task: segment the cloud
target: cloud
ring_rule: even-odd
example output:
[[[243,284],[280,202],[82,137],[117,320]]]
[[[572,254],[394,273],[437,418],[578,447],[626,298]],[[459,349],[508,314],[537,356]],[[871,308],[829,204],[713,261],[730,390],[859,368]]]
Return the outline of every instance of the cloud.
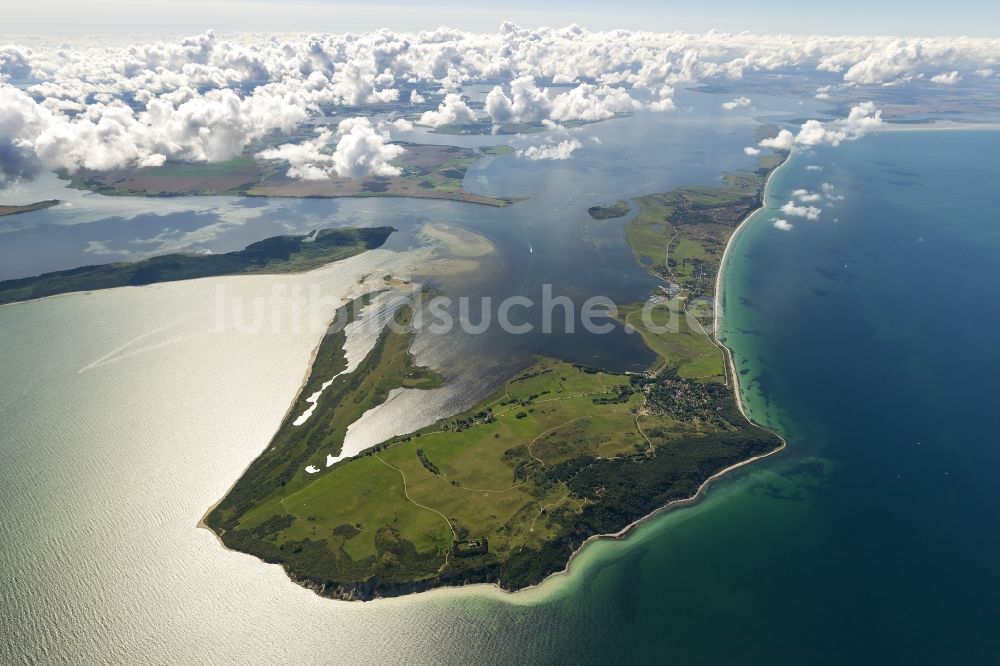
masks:
[[[671,111],[676,109],[676,105],[672,97],[674,91],[672,87],[668,86],[663,86],[659,92],[659,99],[650,102],[647,108],[652,111],[660,112],[667,111]]]
[[[895,83],[915,80],[923,71],[953,69],[958,66],[975,68],[975,62],[996,63],[996,43],[991,44],[986,41],[966,38],[911,38],[886,37],[856,39],[849,48],[845,41],[840,48],[833,47],[839,40],[829,40],[824,49],[827,53],[822,57],[817,67],[820,71],[842,72],[845,83],[861,85]]]
[[[811,192],[805,189],[798,189],[792,192],[792,197],[804,203],[813,203],[821,201],[823,197],[821,194]]]
[[[810,220],[818,220],[822,210],[814,206],[799,206],[793,201],[789,201],[780,208],[781,212],[789,216],[800,217]]]
[[[467,124],[476,122],[476,115],[467,105],[457,93],[448,93],[437,109],[424,112],[420,117],[416,124],[433,127],[439,127],[443,125]]]
[[[954,85],[961,78],[958,71],[954,70],[949,73],[941,73],[930,78],[932,83],[944,85]]]
[[[852,108],[847,118],[825,124],[815,119],[811,119],[802,124],[797,134],[783,128],[777,136],[760,141],[758,146],[787,151],[796,146],[804,146],[809,147],[822,145],[839,146],[842,142],[856,140],[884,126],[880,110],[871,102],[865,102]]]
[[[821,186],[824,195],[828,201],[841,201],[845,199],[845,196],[840,194],[834,194],[835,187],[830,182],[824,182]],[[828,206],[832,206],[832,204],[827,204]]]
[[[794,225],[788,221],[784,219],[777,219],[773,222],[773,226],[778,229],[784,231],[789,231],[793,229]]]
[[[553,121],[558,122],[581,121],[595,121],[609,119],[620,113],[632,111],[642,108],[642,104],[633,98],[622,88],[583,83],[566,92],[554,94],[547,88],[536,87],[534,76],[523,76],[510,82],[510,97],[506,94],[501,86],[495,86],[486,97],[484,108],[494,123],[513,122],[517,123]]]
[[[30,49],[24,49],[10,45],[0,47],[0,81],[5,77],[13,79],[28,79],[32,74],[32,68],[31,64],[32,52]]]
[[[726,102],[721,105],[723,109],[729,110],[733,110],[739,107],[749,107],[751,104],[751,99],[747,97],[739,97],[731,101]]]
[[[128,166],[154,166],[167,160],[200,161],[219,161],[235,157],[252,141],[276,130],[289,132],[307,117],[306,111],[291,99],[256,93],[242,98],[230,89],[211,90],[199,95],[193,92],[174,98],[157,97],[146,104],[145,110],[137,112],[121,101],[95,102],[72,117],[52,110],[11,85],[0,85],[0,169],[9,176],[24,175],[30,166],[76,171],[81,168],[105,170]]]
[[[617,87],[599,86],[583,83],[570,91],[554,96],[550,118],[557,121],[594,121],[612,118],[617,114],[641,109],[642,105],[630,96],[626,90]]]
[[[6,174],[26,174],[39,168],[105,169],[175,160],[216,162],[242,153],[255,141],[347,107],[347,115],[368,115],[397,100],[409,101],[427,126],[475,121],[475,114],[457,94],[471,85],[493,86],[483,112],[494,122],[567,122],[601,120],[640,109],[667,111],[675,108],[674,87],[709,81],[734,82],[751,72],[780,76],[791,69],[802,74],[802,86],[823,96],[877,84],[928,86],[991,74],[1000,68],[1000,40],[985,38],[935,38],[788,36],[714,32],[701,34],[616,30],[592,32],[575,25],[559,28],[529,28],[506,22],[494,33],[472,33],[448,28],[406,33],[384,30],[352,34],[239,34],[222,37],[211,31],[185,38],[100,40],[70,37],[57,40],[26,37],[23,44],[0,46],[0,125],[0,169]],[[882,120],[874,109],[860,117],[789,130],[764,144],[787,149],[795,146],[832,145],[856,138]],[[426,111],[427,97],[444,93],[439,107]],[[736,109],[750,102],[737,97],[724,105]]]
[[[761,150],[757,148],[749,146],[744,148],[745,154],[749,156],[755,156],[760,154]]]
[[[785,151],[791,151],[795,144],[795,135],[788,130],[782,129],[775,137],[763,139],[757,144],[762,147]]]
[[[525,159],[534,160],[568,160],[574,152],[583,146],[577,139],[568,139],[557,143],[549,143],[538,146],[532,146],[517,151],[517,156]]]
[[[548,89],[540,89],[535,86],[534,76],[525,76],[514,79],[509,85],[511,94],[509,98],[500,86],[495,86],[487,96],[483,107],[494,123],[517,122],[538,122],[549,117],[552,109],[552,101],[548,94]]]
[[[201,85],[245,85],[306,79],[315,74],[334,83],[341,103],[393,94],[396,81],[435,83],[435,88],[454,92],[462,85],[530,76],[558,84],[584,82],[657,91],[665,87],[712,78],[740,79],[747,71],[777,72],[788,67],[841,75],[844,84],[863,85],[913,79],[924,71],[973,71],[1000,65],[1000,44],[990,38],[936,38],[777,36],[712,31],[704,34],[666,33],[618,30],[591,32],[577,26],[531,29],[507,22],[496,33],[472,33],[445,28],[430,32],[404,33],[382,30],[359,34],[287,35],[235,35],[222,38],[211,31],[179,40],[144,42],[119,48],[88,42],[64,45],[63,40],[43,43],[33,50],[20,46],[3,47],[20,51],[7,59],[27,63],[37,78],[52,82],[82,81],[91,92],[98,90],[159,92]]]
[[[335,133],[326,128],[320,129],[317,138],[294,144],[286,144],[257,153],[258,158],[288,161],[290,167],[287,172],[288,177],[309,180],[320,180],[338,176],[356,179],[371,175],[384,176],[397,176],[401,171],[389,162],[406,152],[402,146],[388,143],[388,135],[377,131],[368,119],[363,117],[354,117],[342,120]],[[336,139],[336,146],[332,152],[329,147]]]

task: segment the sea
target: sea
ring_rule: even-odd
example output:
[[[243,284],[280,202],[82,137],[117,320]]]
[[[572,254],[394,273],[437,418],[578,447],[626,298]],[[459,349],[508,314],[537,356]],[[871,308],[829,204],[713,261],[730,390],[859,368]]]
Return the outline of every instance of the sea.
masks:
[[[676,114],[644,114],[574,130],[584,146],[576,160],[544,164],[500,156],[469,171],[465,186],[480,193],[529,196],[529,200],[501,210],[458,203],[367,199],[339,201],[121,200],[66,192],[54,180],[42,183],[74,204],[6,219],[0,237],[3,278],[93,262],[104,251],[122,259],[178,245],[226,252],[266,236],[335,225],[391,223],[401,230],[384,248],[302,277],[235,277],[74,294],[0,308],[0,663],[647,663],[694,664],[993,663],[1000,652],[1000,538],[994,513],[1000,497],[995,380],[1000,352],[992,336],[1000,327],[1000,225],[994,201],[1000,176],[1000,131],[892,129],[832,148],[797,151],[771,179],[764,208],[745,222],[727,255],[720,334],[733,351],[747,413],[788,440],[785,451],[718,480],[698,504],[650,519],[624,540],[591,543],[572,560],[569,571],[517,595],[481,585],[364,603],[332,601],[291,583],[280,568],[225,549],[198,521],[269,441],[302,381],[317,340],[315,332],[279,320],[261,329],[218,325],[218,294],[251,301],[269,296],[277,280],[344,285],[372,272],[400,270],[421,247],[420,225],[444,221],[481,233],[495,244],[504,269],[489,276],[442,279],[445,293],[529,295],[548,282],[575,300],[599,292],[621,301],[642,299],[655,284],[635,263],[622,237],[624,221],[590,221],[586,207],[683,185],[719,182],[720,171],[753,166],[741,149],[755,140],[752,112],[723,113],[717,97],[684,92]],[[623,329],[608,336],[531,335],[515,342],[471,336],[416,341],[417,357],[449,378],[437,398],[394,411],[395,429],[451,413],[493,390],[496,371],[523,366],[533,353],[555,353],[620,369],[641,368],[650,357]],[[810,111],[784,98],[754,100],[774,117]]]

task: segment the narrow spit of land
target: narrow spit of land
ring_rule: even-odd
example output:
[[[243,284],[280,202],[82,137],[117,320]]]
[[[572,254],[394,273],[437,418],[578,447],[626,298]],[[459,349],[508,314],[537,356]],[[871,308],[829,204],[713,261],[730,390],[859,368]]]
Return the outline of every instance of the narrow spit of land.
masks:
[[[50,200],[46,200],[24,205],[0,205],[0,217],[29,212],[54,206],[59,204],[61,200],[55,199]]]
[[[392,227],[325,229],[306,236],[277,236],[254,243],[239,251],[222,254],[168,254],[137,261],[88,266],[0,282],[0,304],[46,297],[59,294],[216,276],[247,274],[304,272],[381,246],[393,231]]]

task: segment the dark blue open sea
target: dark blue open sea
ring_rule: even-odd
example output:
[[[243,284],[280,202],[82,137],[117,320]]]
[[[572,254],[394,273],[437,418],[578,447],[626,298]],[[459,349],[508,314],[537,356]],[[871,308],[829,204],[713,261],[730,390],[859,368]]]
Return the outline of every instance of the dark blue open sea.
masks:
[[[995,664],[1000,657],[1000,412],[996,382],[1000,366],[1000,221],[997,204],[1000,185],[1000,132],[899,130],[813,154],[799,153],[772,178],[767,208],[750,220],[735,241],[726,271],[724,334],[736,355],[749,412],[790,439],[786,453],[717,485],[700,508],[673,513],[643,528],[626,555],[613,556],[613,546],[584,563],[565,597],[549,605],[545,631],[531,643],[552,646],[551,659],[640,661],[683,664]],[[780,212],[798,188],[824,194],[816,222]],[[794,226],[785,232],[772,225],[783,218]]]

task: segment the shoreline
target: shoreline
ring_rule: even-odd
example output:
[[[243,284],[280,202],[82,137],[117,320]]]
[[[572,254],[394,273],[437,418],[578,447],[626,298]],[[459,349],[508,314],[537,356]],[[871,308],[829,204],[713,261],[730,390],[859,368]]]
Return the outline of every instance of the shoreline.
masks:
[[[714,317],[711,337],[715,345],[722,350],[726,360],[727,374],[732,374],[735,400],[741,414],[749,422],[759,428],[770,430],[752,420],[747,414],[744,407],[738,373],[731,349],[719,340],[719,332],[723,309],[722,289],[724,284],[724,276],[731,249],[740,234],[751,220],[767,207],[768,189],[774,176],[791,161],[793,153],[789,152],[783,161],[769,173],[761,192],[761,205],[745,217],[737,226],[727,241],[716,277],[715,290],[713,301]],[[782,448],[785,444],[785,440],[775,433],[783,441]]]
[[[256,457],[245,466],[236,479],[214,503],[206,509],[196,524],[196,528],[208,530],[219,542],[225,549],[234,552],[226,546],[219,533],[206,523],[206,519],[222,502],[226,498],[256,459]],[[295,395],[298,396],[306,386],[311,375],[312,369],[323,341],[328,333],[323,336],[312,350],[302,382]],[[276,435],[278,430],[291,413],[295,406],[295,399],[293,398],[276,430],[269,438],[268,443]]]
[[[951,120],[938,120],[930,122],[916,122],[910,123],[889,120],[880,131],[899,132],[930,131],[1000,131],[1000,123],[994,122],[978,122],[974,121],[964,122],[958,122]]]
[[[333,318],[312,350],[300,385],[275,430],[268,439],[268,444],[276,436],[282,425],[293,412],[295,405],[295,397],[299,396],[307,385],[325,337],[330,334],[330,329],[336,321],[342,306],[338,307]],[[206,529],[214,535],[225,549],[234,552],[239,552],[226,547],[219,534],[204,521],[209,514],[226,498],[256,459],[255,456],[241,471],[234,481],[225,491],[218,500],[208,507],[196,524],[196,528]],[[341,300],[351,301],[354,285],[349,289]],[[303,273],[317,272],[326,269],[330,264]],[[363,293],[352,298],[363,297]],[[346,359],[346,339],[345,341],[345,361]],[[353,258],[349,257],[344,260]]]
[[[505,590],[496,583],[461,586],[471,588],[481,587],[490,588],[500,593],[502,597],[512,597],[536,591],[560,578],[572,576],[571,565],[582,554],[586,546],[592,542],[625,540],[639,527],[674,510],[694,505],[701,499],[703,494],[714,482],[736,470],[777,454],[787,449],[787,440],[782,436],[751,419],[746,413],[736,368],[731,349],[717,338],[721,319],[721,287],[730,250],[738,235],[755,216],[766,207],[768,189],[775,174],[789,163],[792,156],[791,151],[781,163],[769,173],[761,192],[761,205],[745,217],[738,225],[727,241],[716,278],[714,302],[715,311],[711,339],[725,354],[727,374],[732,376],[735,402],[742,416],[753,426],[775,435],[781,444],[773,450],[731,465],[711,475],[702,483],[691,497],[672,501],[627,525],[617,532],[593,535],[587,538],[570,556],[564,568],[547,576],[541,582],[513,591]],[[455,590],[461,587],[437,588],[444,590]]]
[[[360,601],[390,603],[427,595],[481,594],[485,592],[509,602],[522,602],[531,603],[544,601],[557,591],[544,589],[558,581],[564,581],[571,577],[573,564],[584,552],[587,545],[595,542],[625,540],[643,525],[672,511],[697,504],[713,483],[739,469],[782,452],[788,446],[785,438],[753,420],[746,414],[738,375],[731,349],[717,339],[721,318],[721,287],[730,249],[744,226],[766,207],[768,189],[775,174],[790,161],[792,153],[788,153],[783,161],[770,172],[762,188],[760,206],[749,213],[737,226],[727,241],[716,278],[715,305],[711,341],[724,352],[727,377],[731,375],[735,402],[740,413],[752,426],[774,435],[781,444],[772,450],[736,463],[714,473],[704,480],[690,497],[674,500],[633,521],[616,532],[591,535],[571,553],[563,569],[548,575],[537,583],[514,590],[504,589],[496,582],[443,585],[421,590],[415,590],[396,595],[376,596],[366,599],[324,594],[315,586],[294,579],[283,566],[279,565],[289,581],[311,590],[319,596],[337,601],[350,602]],[[254,557],[241,551],[233,551],[223,543],[220,535],[204,523],[204,517],[214,509],[218,502],[208,509],[197,525],[213,533],[226,550]],[[524,598],[533,594],[542,594],[536,601]]]
[[[300,199],[367,199],[378,198],[417,199],[451,201],[487,206],[497,208],[504,208],[526,200],[526,197],[519,197],[499,198],[486,195],[477,195],[469,193],[456,194],[428,191],[428,193],[374,193],[370,194],[360,193],[324,195],[305,195],[305,196],[286,194],[256,193],[248,192],[241,195],[222,195],[226,196],[238,196],[269,199],[274,198],[295,200]],[[105,194],[105,196],[118,196],[160,198],[168,198],[174,195],[112,194]],[[219,196],[217,195],[188,195],[177,196]]]

